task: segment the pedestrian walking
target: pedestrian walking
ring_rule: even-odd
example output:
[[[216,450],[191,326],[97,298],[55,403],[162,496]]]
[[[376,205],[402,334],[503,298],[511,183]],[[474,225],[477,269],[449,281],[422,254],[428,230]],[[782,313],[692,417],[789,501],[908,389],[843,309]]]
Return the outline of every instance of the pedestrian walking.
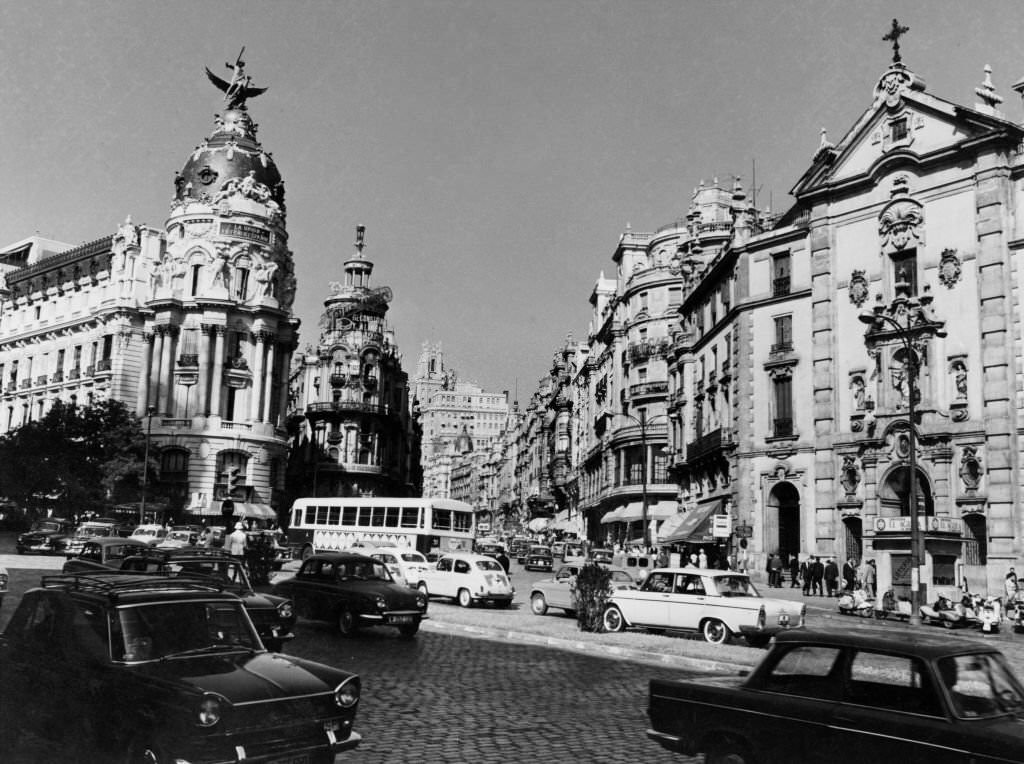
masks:
[[[225,545],[229,554],[239,560],[244,562],[247,545],[247,536],[245,532],[243,523],[236,522],[234,531],[226,537]]]
[[[1010,601],[1016,598],[1016,594],[1019,588],[1019,584],[1017,576],[1013,567],[1011,566],[1006,574],[1004,584],[1004,588],[1006,600]]]
[[[811,577],[811,561],[806,558],[800,562],[799,569],[800,576],[802,583],[802,592],[804,596],[808,596],[810,593]]]
[[[708,560],[707,556],[703,547],[701,547],[698,554],[698,568],[708,568]]]
[[[800,576],[800,567],[799,555],[794,554],[790,560],[790,569],[791,581],[790,588],[797,588]]]
[[[824,567],[824,576],[828,598],[838,596],[838,590],[839,570],[834,558],[830,557]]]
[[[771,561],[772,575],[772,580],[773,578],[775,588],[781,588],[782,584],[782,579],[783,563],[780,555],[774,555]]]
[[[824,564],[820,561],[820,557],[814,555],[811,567],[811,592],[813,596],[824,596],[823,588],[824,570]]]
[[[868,560],[865,570],[863,584],[865,596],[872,599],[875,595],[876,577],[876,572],[874,560]]]
[[[856,563],[854,559],[849,559],[843,563],[842,574],[844,585],[844,591],[852,593],[855,587],[856,577]]]
[[[775,555],[770,553],[767,559],[765,568],[767,579],[767,584],[769,588],[774,588],[774,579],[773,566]]]

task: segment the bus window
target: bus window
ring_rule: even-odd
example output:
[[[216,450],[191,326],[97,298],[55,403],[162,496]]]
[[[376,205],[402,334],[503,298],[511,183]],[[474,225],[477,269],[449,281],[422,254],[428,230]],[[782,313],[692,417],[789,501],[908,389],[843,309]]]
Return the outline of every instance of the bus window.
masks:
[[[328,507],[324,506],[317,507],[316,520],[317,525],[323,525],[327,523]]]
[[[433,516],[432,527],[437,530],[451,530],[452,526],[451,516],[452,514],[451,510],[436,509],[433,510]]]
[[[302,509],[295,509],[293,515],[293,519],[292,524],[295,528],[302,524]]]
[[[382,527],[385,525],[386,509],[385,507],[373,507],[372,524],[375,527]]]
[[[454,520],[453,530],[463,532],[469,532],[472,528],[472,514],[465,512],[460,512],[456,511],[452,513]]]
[[[385,523],[387,527],[395,528],[399,526],[401,510],[399,507],[386,507],[386,521]]]
[[[356,525],[357,515],[357,507],[347,506],[343,507],[342,518],[342,525],[348,527]]]
[[[333,525],[338,525],[340,521],[341,508],[338,506],[329,506],[328,524]]]
[[[418,529],[422,527],[420,520],[420,507],[406,507],[402,509],[402,514],[401,527],[406,528]]]
[[[359,514],[358,525],[362,527],[369,527],[372,523],[372,515],[373,507],[361,506],[359,509]]]
[[[305,513],[305,524],[308,526],[314,526],[316,523],[316,506],[307,506]]]

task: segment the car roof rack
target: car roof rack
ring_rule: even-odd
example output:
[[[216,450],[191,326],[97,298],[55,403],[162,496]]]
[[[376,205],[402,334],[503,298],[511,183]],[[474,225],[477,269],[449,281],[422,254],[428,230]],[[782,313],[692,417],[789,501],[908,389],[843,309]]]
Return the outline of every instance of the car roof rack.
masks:
[[[42,587],[47,588],[101,594],[115,597],[121,594],[172,589],[202,592],[223,592],[225,587],[212,580],[201,580],[189,577],[185,578],[173,577],[162,574],[134,573],[127,574],[115,571],[108,573],[91,573],[44,575],[41,580]]]

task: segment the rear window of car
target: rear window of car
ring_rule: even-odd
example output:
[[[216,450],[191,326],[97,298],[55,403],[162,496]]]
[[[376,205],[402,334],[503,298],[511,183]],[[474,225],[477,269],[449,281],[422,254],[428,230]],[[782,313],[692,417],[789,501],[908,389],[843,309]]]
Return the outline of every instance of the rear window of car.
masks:
[[[427,563],[426,559],[421,554],[417,553],[402,553],[401,556],[402,560],[406,562],[421,563]]]
[[[788,695],[821,699],[838,699],[842,683],[830,675],[840,653],[840,648],[824,646],[799,646],[787,651],[773,668],[765,681],[765,689]]]
[[[476,567],[482,570],[489,571],[505,572],[498,562],[494,560],[477,560],[475,563]]]

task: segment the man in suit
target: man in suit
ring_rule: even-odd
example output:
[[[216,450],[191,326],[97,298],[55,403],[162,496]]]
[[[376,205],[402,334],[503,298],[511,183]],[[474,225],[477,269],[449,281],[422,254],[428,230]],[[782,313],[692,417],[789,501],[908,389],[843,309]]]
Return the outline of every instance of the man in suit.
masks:
[[[805,559],[800,562],[799,571],[802,583],[802,592],[804,596],[810,595],[811,575],[811,567],[812,561]]]
[[[818,556],[814,556],[811,568],[812,595],[817,596],[823,596],[824,565]]]
[[[827,596],[833,597],[838,595],[838,588],[839,570],[834,558],[830,557],[824,567],[824,576],[827,592]]]
[[[790,588],[797,588],[801,573],[801,566],[798,555],[794,554],[790,560],[790,567],[791,583]]]
[[[856,561],[853,559],[849,559],[843,564],[842,575],[844,583],[844,591],[851,592],[854,590],[856,578]]]

